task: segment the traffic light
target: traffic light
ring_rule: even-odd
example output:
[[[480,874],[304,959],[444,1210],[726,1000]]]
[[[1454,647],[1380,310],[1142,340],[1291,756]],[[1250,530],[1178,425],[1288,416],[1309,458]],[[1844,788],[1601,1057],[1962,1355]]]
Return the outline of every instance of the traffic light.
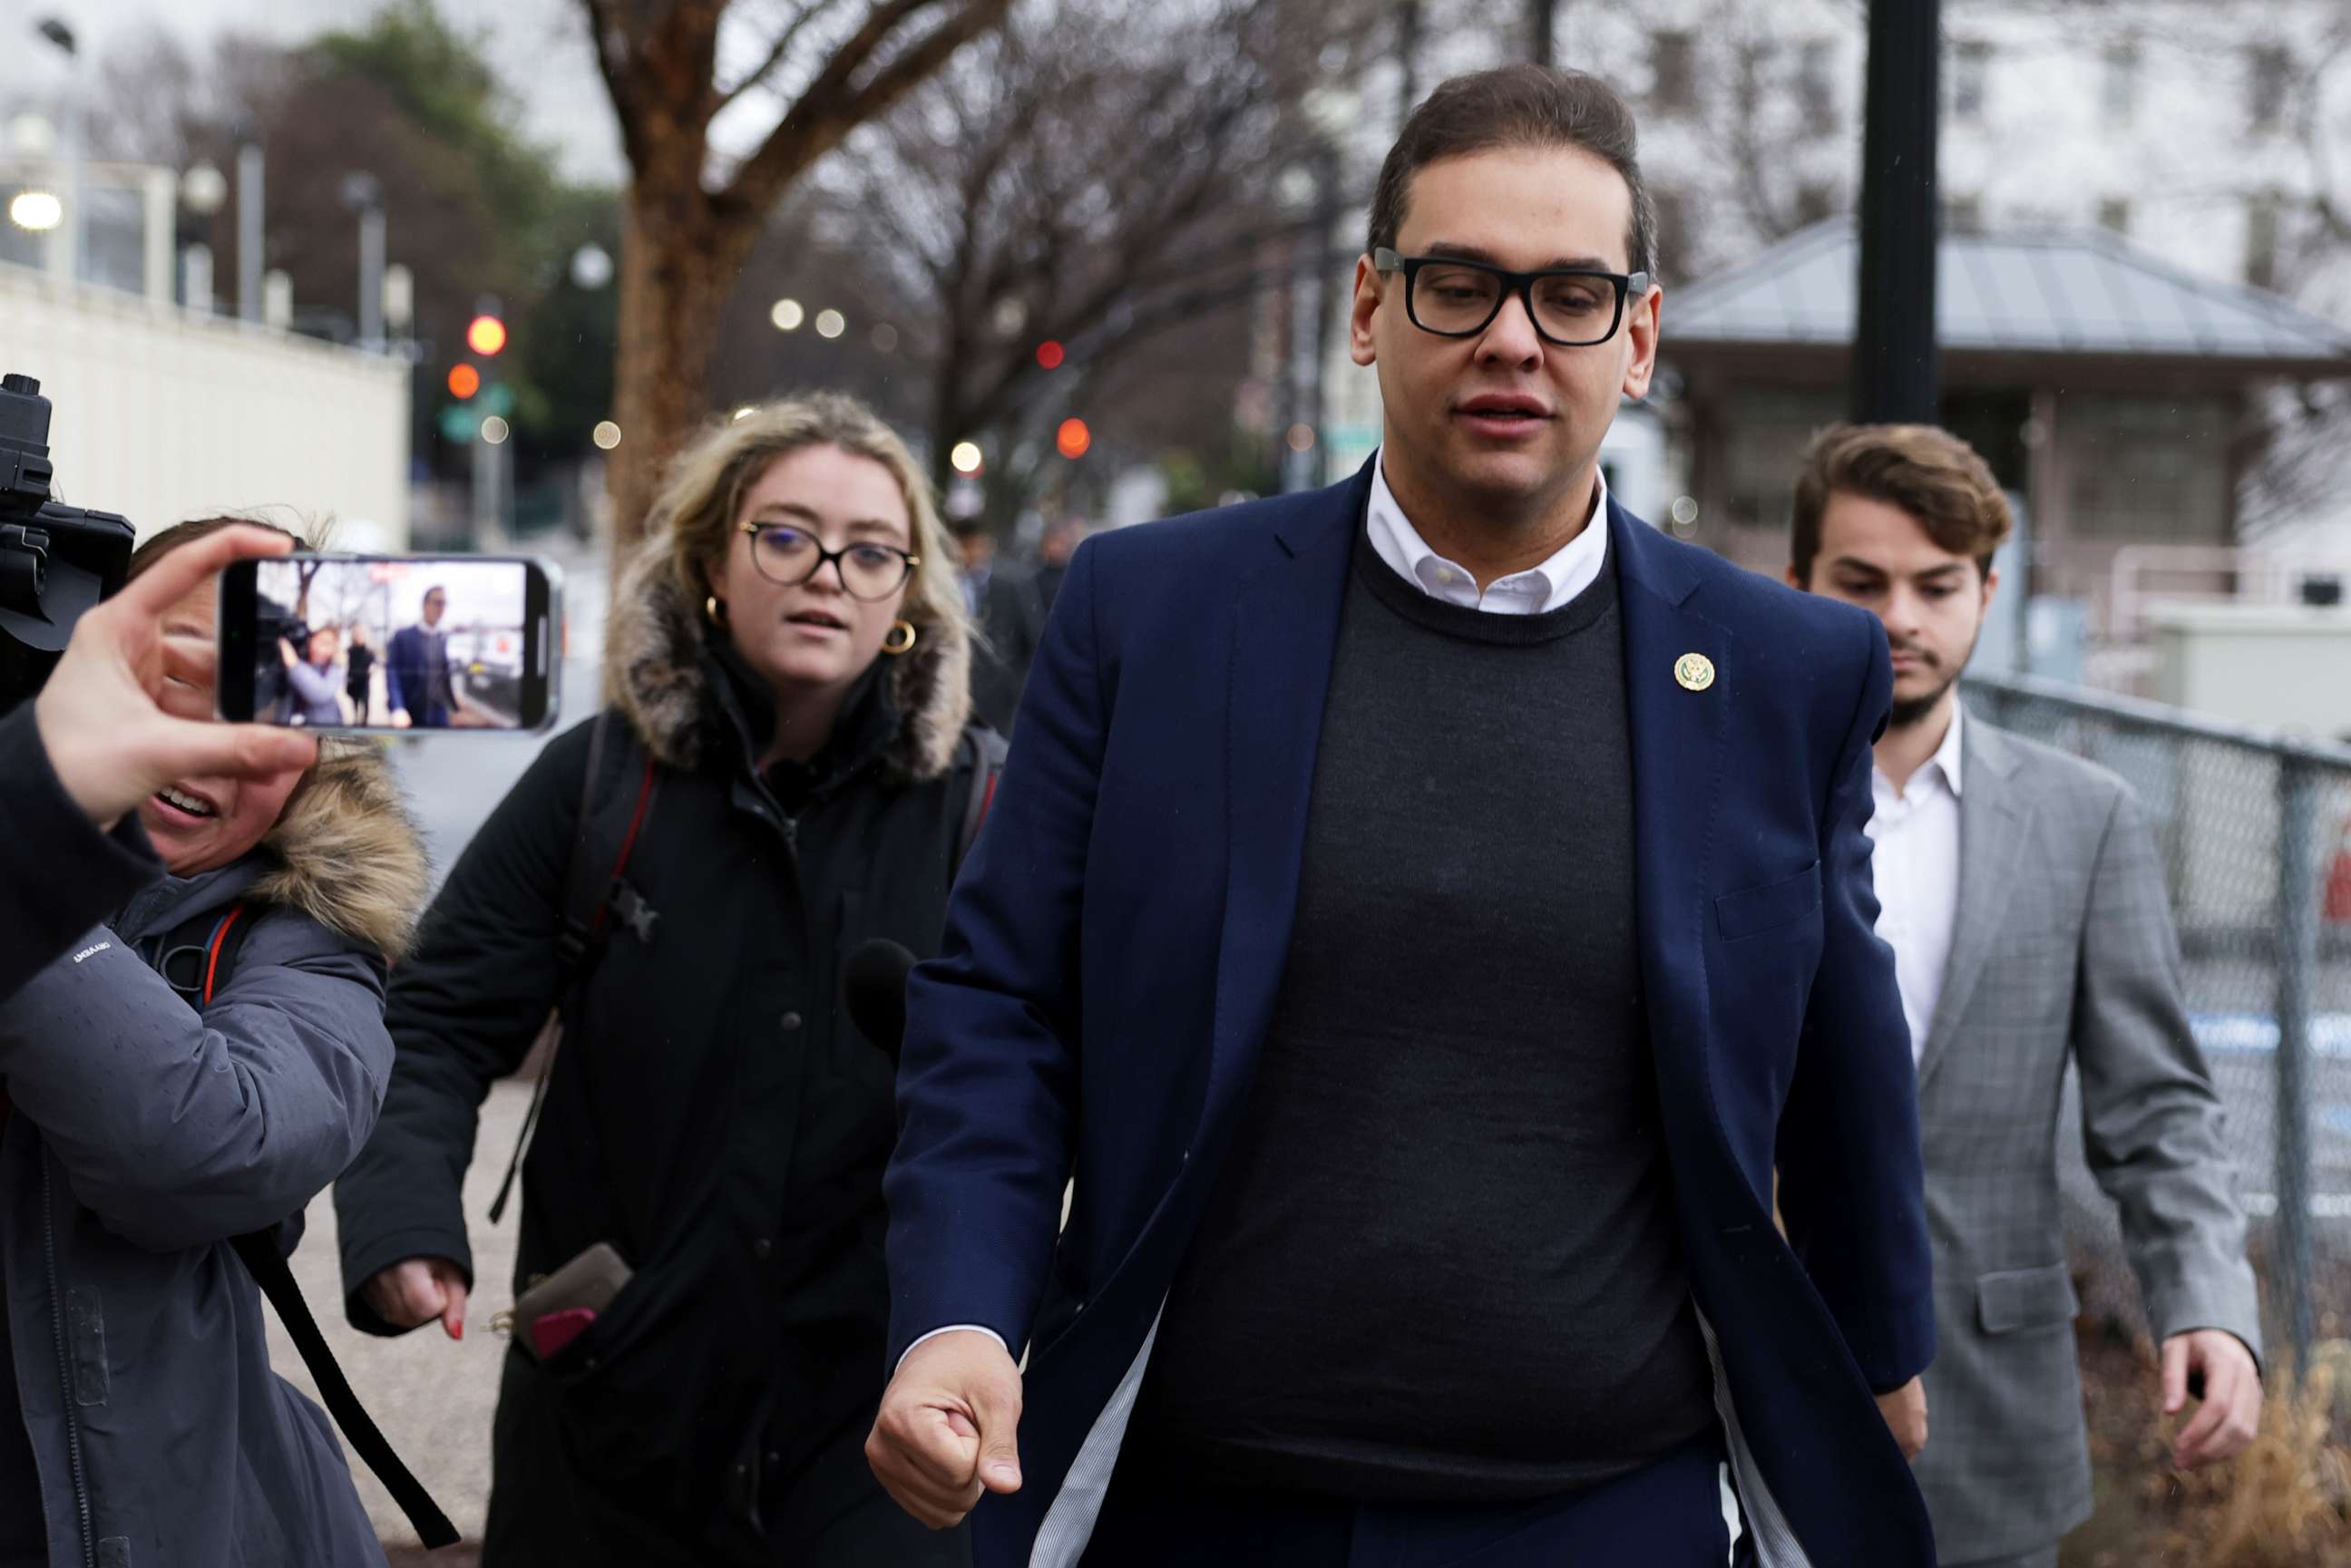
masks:
[[[1064,362],[1066,356],[1063,345],[1056,340],[1046,340],[1040,343],[1035,352],[1036,361],[1041,368],[1049,371],[1058,368]]]
[[[496,315],[485,312],[474,317],[466,329],[466,344],[473,352],[485,358],[493,357],[499,353],[507,342],[507,331],[503,320]]]
[[[1073,461],[1082,457],[1091,447],[1091,433],[1085,422],[1075,416],[1063,421],[1057,431],[1056,446],[1061,455]]]
[[[439,429],[444,440],[459,446],[481,440],[495,445],[506,439],[509,427],[506,418],[515,411],[516,396],[513,385],[499,377],[494,361],[510,342],[502,301],[494,294],[478,295],[463,336],[469,356],[453,364],[445,373],[444,387],[455,402],[440,409]]]

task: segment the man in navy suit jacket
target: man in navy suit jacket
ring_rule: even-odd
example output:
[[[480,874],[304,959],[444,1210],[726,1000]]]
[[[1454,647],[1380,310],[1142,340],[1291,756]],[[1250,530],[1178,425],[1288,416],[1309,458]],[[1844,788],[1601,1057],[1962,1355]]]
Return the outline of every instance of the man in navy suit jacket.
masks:
[[[1353,354],[1381,375],[1384,446],[1350,483],[1091,539],[1076,555],[1037,658],[1003,784],[956,892],[945,950],[910,985],[890,1199],[893,1375],[867,1448],[877,1474],[911,1513],[941,1526],[971,1512],[981,1568],[1534,1563],[1932,1568],[1932,1537],[1905,1458],[1923,1443],[1933,1327],[1913,1071],[1891,956],[1871,932],[1869,749],[1889,706],[1889,660],[1876,625],[1660,536],[1608,499],[1596,455],[1619,398],[1646,392],[1659,338],[1654,225],[1624,103],[1593,78],[1517,66],[1447,84],[1416,111],[1383,172],[1354,288]]]
[[[447,605],[445,590],[436,585],[427,589],[422,600],[422,622],[394,632],[385,656],[388,704],[401,727],[439,728],[450,727],[456,702],[446,645],[447,633],[439,628]]]

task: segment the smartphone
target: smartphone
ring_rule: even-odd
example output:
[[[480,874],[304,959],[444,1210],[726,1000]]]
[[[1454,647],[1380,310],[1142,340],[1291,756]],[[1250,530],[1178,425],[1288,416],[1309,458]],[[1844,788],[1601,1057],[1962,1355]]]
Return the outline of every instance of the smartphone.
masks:
[[[398,555],[297,555],[233,562],[220,579],[217,623],[217,709],[222,719],[304,727],[329,732],[498,733],[545,730],[557,717],[561,573],[552,563],[536,558]]]

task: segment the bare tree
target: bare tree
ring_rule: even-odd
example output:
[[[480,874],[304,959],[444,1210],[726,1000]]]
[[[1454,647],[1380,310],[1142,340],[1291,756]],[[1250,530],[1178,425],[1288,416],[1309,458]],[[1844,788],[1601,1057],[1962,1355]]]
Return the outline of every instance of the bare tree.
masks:
[[[993,472],[1017,487],[1041,426],[1121,350],[1265,286],[1275,275],[1273,248],[1313,231],[1312,213],[1280,211],[1272,188],[1297,140],[1282,104],[1331,18],[1266,0],[1216,0],[1180,8],[1149,0],[1086,0],[1085,5],[1019,13],[1003,30],[960,58],[886,124],[863,135],[842,167],[844,207],[870,227],[874,265],[894,267],[928,381],[934,468],[943,480],[953,444],[993,434],[1004,465]]]
[[[731,79],[720,79],[721,37],[730,0],[580,0],[632,170],[622,239],[616,413],[625,436],[610,470],[618,546],[641,531],[657,465],[695,418],[713,354],[721,306],[769,212],[789,186],[858,126],[883,113],[1004,16],[1009,0],[798,0],[767,8],[745,5],[729,37],[745,43],[748,68]],[[782,106],[751,152],[722,170],[712,141],[713,122],[723,111],[764,100]]]

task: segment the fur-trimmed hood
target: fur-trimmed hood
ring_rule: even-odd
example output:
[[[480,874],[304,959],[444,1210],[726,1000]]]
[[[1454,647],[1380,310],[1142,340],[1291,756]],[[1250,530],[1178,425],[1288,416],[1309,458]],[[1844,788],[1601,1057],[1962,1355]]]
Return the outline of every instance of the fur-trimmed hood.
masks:
[[[420,830],[408,809],[388,762],[374,743],[322,738],[319,759],[292,796],[264,845],[277,863],[253,884],[250,894],[258,901],[287,905],[396,961],[406,950],[429,893],[429,871]]]
[[[646,748],[664,765],[684,770],[697,768],[726,735],[729,721],[705,674],[706,625],[701,606],[689,603],[671,568],[672,538],[662,530],[647,537],[632,554],[622,574],[607,625],[604,656],[606,698],[619,709]],[[971,711],[969,642],[960,623],[916,621],[917,643],[909,653],[888,660],[889,693],[901,717],[899,731],[885,749],[885,766],[901,780],[927,780],[947,773]]]

